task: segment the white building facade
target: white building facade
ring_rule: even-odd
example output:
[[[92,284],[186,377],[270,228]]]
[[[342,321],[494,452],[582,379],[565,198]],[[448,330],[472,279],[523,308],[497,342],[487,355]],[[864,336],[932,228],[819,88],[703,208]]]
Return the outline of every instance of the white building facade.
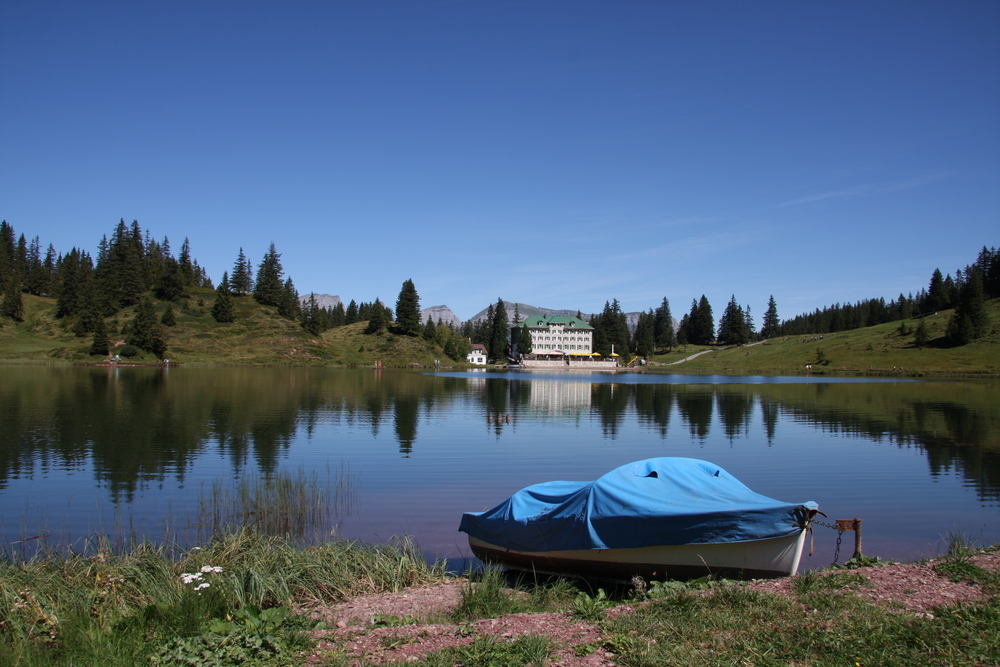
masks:
[[[527,319],[523,324],[530,331],[532,346],[532,353],[539,355],[556,354],[561,353],[565,355],[590,355],[594,351],[593,347],[594,329],[588,323],[576,317],[534,316]]]
[[[484,345],[477,343],[472,345],[472,349],[467,356],[467,362],[478,365],[486,365],[487,361],[487,351]]]

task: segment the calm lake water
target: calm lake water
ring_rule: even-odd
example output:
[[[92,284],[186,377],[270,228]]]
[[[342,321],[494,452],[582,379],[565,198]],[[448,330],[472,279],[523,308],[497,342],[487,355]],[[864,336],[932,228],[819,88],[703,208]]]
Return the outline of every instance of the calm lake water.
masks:
[[[0,536],[7,551],[24,538],[46,546],[74,543],[118,525],[158,540],[198,512],[199,502],[214,485],[228,486],[281,471],[316,473],[321,480],[349,479],[352,499],[339,507],[338,535],[379,542],[403,535],[413,536],[430,559],[445,557],[460,567],[469,554],[464,534],[456,531],[462,512],[489,508],[523,486],[553,479],[589,480],[625,463],[658,455],[703,458],[720,465],[757,492],[790,502],[817,501],[830,520],[863,518],[865,554],[902,560],[938,554],[949,531],[986,543],[1000,542],[1000,383],[880,381],[810,378],[697,376],[626,373],[446,372],[248,368],[121,368],[0,366]],[[815,556],[804,558],[804,567],[823,567],[833,560],[837,531],[817,528]],[[854,535],[846,533],[841,562],[851,556]]]

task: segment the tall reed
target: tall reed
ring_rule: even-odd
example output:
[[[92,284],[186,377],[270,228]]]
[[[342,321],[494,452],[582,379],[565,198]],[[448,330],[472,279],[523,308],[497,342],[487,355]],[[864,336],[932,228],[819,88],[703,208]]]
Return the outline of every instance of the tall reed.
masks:
[[[282,471],[259,478],[241,480],[233,487],[216,480],[207,493],[200,494],[198,516],[187,525],[188,532],[194,532],[193,541],[199,543],[213,535],[241,528],[247,528],[259,533],[300,539],[325,538],[335,534],[344,517],[352,511],[357,502],[357,489],[355,479],[346,466],[342,465],[335,472],[327,468],[325,481],[314,471],[307,473],[301,469],[295,472]]]

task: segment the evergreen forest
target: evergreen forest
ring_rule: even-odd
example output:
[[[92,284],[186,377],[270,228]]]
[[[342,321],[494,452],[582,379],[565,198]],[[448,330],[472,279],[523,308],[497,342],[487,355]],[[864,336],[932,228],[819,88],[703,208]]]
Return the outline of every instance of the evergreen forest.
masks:
[[[453,361],[463,361],[473,342],[482,344],[493,362],[505,363],[511,351],[511,328],[524,324],[516,305],[511,319],[503,298],[488,306],[484,317],[457,325],[429,319],[421,323],[419,294],[411,278],[403,281],[394,309],[378,298],[321,308],[313,295],[301,299],[273,242],[255,264],[240,247],[231,266],[215,284],[195,258],[186,238],[175,255],[168,237],[158,241],[136,221],[127,225],[122,218],[109,234],[101,237],[93,254],[76,246],[64,252],[17,232],[6,221],[0,222],[0,327],[18,324],[25,318],[24,300],[27,295],[54,300],[54,316],[61,329],[90,340],[90,355],[167,357],[172,330],[184,305],[195,293],[212,302],[206,313],[221,327],[237,323],[242,305],[252,301],[314,336],[362,322],[364,335],[392,335],[422,340]],[[948,274],[934,268],[927,285],[887,301],[880,296],[851,303],[838,303],[781,320],[774,297],[769,298],[758,328],[749,305],[741,305],[734,294],[717,319],[705,294],[692,299],[689,310],[680,314],[678,327],[667,298],[644,312],[626,314],[617,299],[609,299],[600,313],[576,315],[594,327],[594,348],[598,353],[647,358],[686,346],[738,346],[779,337],[822,335],[899,322],[899,334],[912,337],[913,345],[962,346],[981,339],[990,332],[986,303],[1000,296],[1000,251],[984,246],[971,263]],[[952,311],[945,330],[932,337],[924,319],[941,311]],[[515,335],[521,353],[531,348],[526,329]]]

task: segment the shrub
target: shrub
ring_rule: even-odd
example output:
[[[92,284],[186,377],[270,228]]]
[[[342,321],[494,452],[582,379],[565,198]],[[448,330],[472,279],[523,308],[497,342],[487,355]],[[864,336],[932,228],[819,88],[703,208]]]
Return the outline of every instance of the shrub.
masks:
[[[142,352],[139,348],[135,346],[130,344],[126,344],[116,353],[125,358],[130,358],[138,356],[142,354]]]

